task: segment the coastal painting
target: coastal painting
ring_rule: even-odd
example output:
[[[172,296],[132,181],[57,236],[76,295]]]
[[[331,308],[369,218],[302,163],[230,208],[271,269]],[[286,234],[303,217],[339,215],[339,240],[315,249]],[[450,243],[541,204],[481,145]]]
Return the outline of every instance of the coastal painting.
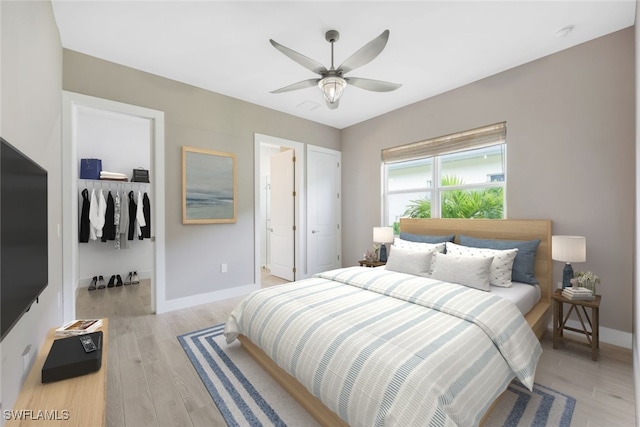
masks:
[[[236,158],[235,154],[183,146],[182,148],[183,224],[236,223],[236,174],[235,169]]]

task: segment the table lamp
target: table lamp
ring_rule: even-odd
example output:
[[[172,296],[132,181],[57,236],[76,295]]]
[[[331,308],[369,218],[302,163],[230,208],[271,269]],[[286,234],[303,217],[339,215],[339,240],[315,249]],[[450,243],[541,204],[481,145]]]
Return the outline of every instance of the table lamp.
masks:
[[[552,259],[558,261],[566,262],[563,272],[562,289],[571,286],[570,281],[573,278],[574,274],[571,262],[586,262],[586,238],[582,236],[554,235],[552,238]]]
[[[387,262],[387,249],[385,245],[387,243],[394,243],[394,232],[392,227],[374,227],[373,232],[373,239],[374,243],[380,243],[381,245],[379,255],[379,261],[383,262]]]

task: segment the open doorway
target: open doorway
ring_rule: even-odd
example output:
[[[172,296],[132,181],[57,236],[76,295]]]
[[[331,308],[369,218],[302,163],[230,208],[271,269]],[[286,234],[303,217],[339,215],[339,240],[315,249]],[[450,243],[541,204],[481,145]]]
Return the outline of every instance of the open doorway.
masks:
[[[300,267],[303,263],[303,255],[301,237],[304,226],[300,221],[304,195],[303,189],[304,147],[302,143],[264,135],[255,134],[256,216],[256,283],[266,287],[289,282],[304,277]]]
[[[113,236],[104,239],[80,238],[77,226],[63,227],[63,309],[65,322],[80,317],[106,317],[140,315],[157,312],[157,295],[164,295],[164,162],[163,112],[64,91],[63,128],[63,218],[67,224],[80,224],[84,217],[84,197],[102,194],[108,205],[110,195],[114,211],[126,197],[128,207],[144,203],[144,216],[148,231],[144,236],[134,231],[131,236],[113,231]],[[127,176],[121,179],[93,176],[88,179],[80,175],[82,159],[100,158],[103,170]],[[149,171],[149,182],[129,182],[132,171],[140,167]],[[121,219],[126,211],[119,210]]]

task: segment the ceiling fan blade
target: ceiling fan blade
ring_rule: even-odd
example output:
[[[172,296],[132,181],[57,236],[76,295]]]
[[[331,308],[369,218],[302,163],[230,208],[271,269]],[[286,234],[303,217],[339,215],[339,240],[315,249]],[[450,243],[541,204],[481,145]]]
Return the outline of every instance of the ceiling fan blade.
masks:
[[[326,103],[328,108],[334,110],[332,109],[337,109],[339,105],[339,99],[334,102],[335,103],[330,103],[325,100]]]
[[[403,85],[384,81],[363,78],[351,77],[345,79],[349,84],[362,89],[377,92],[387,92],[395,90]]]
[[[327,72],[327,68],[320,63],[297,52],[282,45],[271,39],[270,38],[270,43],[277,49],[284,54],[294,61],[306,68],[317,74],[321,75]]]
[[[389,30],[385,30],[384,32],[362,47],[343,62],[338,68],[343,74],[365,65],[377,57],[382,51],[386,45],[389,37]]]
[[[308,87],[317,86],[319,79],[310,79],[302,81],[274,90],[269,93],[279,93],[303,89]]]

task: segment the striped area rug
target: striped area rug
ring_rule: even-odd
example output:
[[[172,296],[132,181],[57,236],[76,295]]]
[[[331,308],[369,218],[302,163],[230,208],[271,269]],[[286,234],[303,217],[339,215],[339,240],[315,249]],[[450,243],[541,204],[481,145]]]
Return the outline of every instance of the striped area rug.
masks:
[[[242,350],[238,341],[228,346],[223,335],[224,324],[219,324],[212,327],[179,336],[178,339],[222,415],[229,426],[317,426],[318,424],[246,353]],[[514,380],[496,404],[486,420],[486,426],[525,427],[551,426],[570,427],[576,399],[536,383],[532,393],[518,382]]]

